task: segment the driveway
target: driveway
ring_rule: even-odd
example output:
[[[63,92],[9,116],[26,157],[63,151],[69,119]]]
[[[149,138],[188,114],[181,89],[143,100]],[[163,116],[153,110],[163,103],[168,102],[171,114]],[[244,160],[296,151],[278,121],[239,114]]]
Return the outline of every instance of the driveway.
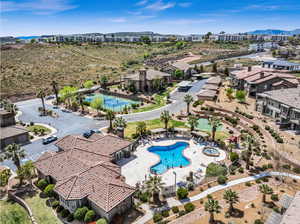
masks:
[[[74,134],[82,134],[85,130],[102,128],[108,126],[108,121],[99,121],[77,115],[73,113],[69,113],[63,112],[59,109],[54,109],[52,105],[46,104],[46,108],[53,110],[59,115],[58,118],[54,118],[47,116],[39,116],[38,109],[41,105],[41,99],[34,99],[16,103],[19,109],[23,113],[19,116],[19,120],[29,123],[29,122],[42,123],[47,124],[53,127],[57,130],[56,134],[59,139],[67,135]],[[176,113],[186,109],[186,105],[183,100],[183,97],[188,93],[195,97],[197,93],[202,87],[205,84],[206,80],[201,80],[193,83],[193,87],[187,92],[175,92],[171,94],[172,103],[161,108],[151,111],[132,114],[122,115],[128,122],[148,120],[154,119],[160,117],[160,113],[164,110],[168,110],[172,113]],[[26,150],[27,156],[22,162],[29,160],[36,160],[43,152],[51,150],[52,151],[56,151],[57,149],[54,142],[47,145],[42,145],[42,138],[22,147]],[[5,161],[0,164],[15,169],[14,164],[10,161]]]

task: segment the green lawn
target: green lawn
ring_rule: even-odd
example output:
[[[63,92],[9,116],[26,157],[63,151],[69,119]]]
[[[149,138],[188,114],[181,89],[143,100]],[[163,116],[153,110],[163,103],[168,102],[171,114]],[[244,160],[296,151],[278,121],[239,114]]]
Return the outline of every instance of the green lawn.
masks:
[[[48,134],[51,133],[51,130],[48,128],[44,126],[40,125],[34,125],[27,127],[27,130],[30,132],[37,133],[41,132],[42,129],[44,132],[44,134]]]
[[[54,212],[50,206],[49,208],[46,204],[46,202],[48,198],[40,198],[38,193],[35,196],[31,197],[27,196],[24,198],[25,200],[32,210],[34,216],[37,222],[37,223],[44,224],[61,224],[61,222],[54,214]]]
[[[146,122],[147,130],[155,129],[160,128],[164,128],[164,123],[159,120],[161,119],[156,119],[152,120],[144,121]],[[131,122],[127,124],[127,128],[125,130],[125,137],[127,138],[131,138],[133,133],[137,132],[136,131],[137,123],[139,122]],[[184,125],[186,124],[185,123],[181,121],[171,120],[169,123],[169,127],[186,128],[188,127]]]
[[[1,224],[30,224],[31,222],[29,217],[25,209],[20,205],[14,202],[10,201],[4,201],[0,200],[0,220]]]

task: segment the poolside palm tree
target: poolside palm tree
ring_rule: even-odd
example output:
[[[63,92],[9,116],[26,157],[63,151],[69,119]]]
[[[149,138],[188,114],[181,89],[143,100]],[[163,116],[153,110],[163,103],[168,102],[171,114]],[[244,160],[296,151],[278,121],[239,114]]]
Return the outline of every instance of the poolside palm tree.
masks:
[[[239,197],[237,193],[238,192],[232,191],[230,188],[229,190],[225,190],[223,197],[229,205],[229,213],[231,213],[235,210],[234,209],[233,205],[237,203],[238,201],[239,203]]]
[[[32,180],[35,176],[35,167],[32,161],[27,161],[25,164],[20,167],[21,168],[17,170],[18,179],[20,179],[20,185],[22,185],[24,179],[25,179],[29,182],[31,186],[33,186],[32,181]]]
[[[221,119],[217,118],[219,117],[212,116],[210,118],[209,116],[208,122],[211,127],[212,131],[212,138],[213,142],[215,140],[215,136],[217,129],[217,128],[221,126]]]
[[[109,126],[109,131],[108,129],[109,132],[113,130],[113,123],[112,123],[115,118],[115,115],[113,111],[109,110],[108,110],[106,114],[106,119],[109,120],[110,125]]]
[[[136,132],[136,133],[138,136],[142,136],[146,134],[147,129],[146,124],[146,122],[142,121],[141,121],[137,123]]]
[[[150,176],[148,182],[147,180],[146,185],[147,191],[151,193],[153,198],[154,203],[158,203],[160,201],[159,199],[159,195],[161,190],[165,184],[165,183],[162,182],[162,177],[155,175],[154,176]]]
[[[168,124],[171,119],[171,114],[170,116],[169,111],[166,110],[162,112],[160,116],[160,119],[163,123],[164,121],[165,130],[168,131]]]
[[[58,84],[54,79],[51,83],[52,88],[56,98],[56,104],[58,105],[59,104],[58,91]]]
[[[192,95],[188,94],[186,96],[185,94],[184,101],[187,105],[187,113],[189,116],[190,112],[190,105],[193,101],[193,99]]]
[[[221,206],[220,206],[218,201],[213,199],[209,199],[205,204],[205,211],[207,211],[211,214],[210,215],[209,223],[214,223],[215,221],[214,217],[214,213],[219,213],[221,208]]]
[[[25,158],[26,154],[24,150],[24,149],[21,148],[20,145],[14,143],[5,147],[4,152],[4,153],[0,155],[0,161],[4,161],[5,159],[10,160],[12,160],[15,165],[18,168],[16,169],[20,169],[21,165],[20,159]]]
[[[46,112],[46,111],[44,99],[45,97],[45,91],[43,89],[39,89],[37,93],[37,97],[41,99],[42,103],[43,113],[44,116]]]
[[[198,123],[198,120],[196,116],[194,116],[190,115],[188,118],[188,123],[190,127],[191,132],[194,130]]]
[[[264,204],[266,201],[266,195],[271,194],[273,193],[273,189],[266,184],[263,184],[259,186],[259,189],[262,194],[263,194],[262,201]]]
[[[78,103],[81,107],[81,113],[84,114],[84,100],[85,98],[83,94],[82,93],[78,93],[76,97],[76,99]]]

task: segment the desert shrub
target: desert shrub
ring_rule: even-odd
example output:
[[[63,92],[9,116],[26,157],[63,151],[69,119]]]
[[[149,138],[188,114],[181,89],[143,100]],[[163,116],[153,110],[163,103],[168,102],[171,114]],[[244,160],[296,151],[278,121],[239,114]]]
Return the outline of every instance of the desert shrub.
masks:
[[[260,179],[256,179],[255,181],[258,185],[259,183],[260,185],[261,181]]]
[[[56,200],[51,203],[52,208],[55,208],[59,206],[59,201]]]
[[[161,213],[163,217],[168,217],[169,215],[169,210],[163,210],[165,211],[161,211],[163,212]]]
[[[69,222],[72,222],[74,219],[74,217],[72,213],[70,213],[67,218],[68,223]]]
[[[246,181],[245,186],[250,187],[251,186],[251,182],[247,182]]]
[[[174,213],[178,213],[179,212],[179,208],[177,206],[173,206],[172,209],[173,214]]]
[[[231,161],[234,162],[238,161],[239,159],[239,155],[235,152],[230,152],[229,155]]]
[[[46,179],[40,179],[37,183],[37,187],[42,190],[43,190],[47,187],[48,183]]]
[[[283,166],[282,164],[282,168],[290,170],[291,168],[292,167],[288,164],[284,164]]]
[[[83,207],[81,208],[77,208],[74,214],[74,218],[79,221],[83,221],[85,217],[85,216],[89,209],[87,207]]]
[[[265,223],[261,220],[260,219],[256,219],[254,223],[255,224],[263,224]]]
[[[179,216],[182,216],[186,214],[186,211],[185,210],[181,210],[180,212],[179,210]]]
[[[153,221],[156,223],[162,220],[163,218],[161,214],[159,213],[155,213],[153,216]]]
[[[54,184],[50,184],[44,189],[43,193],[47,195],[49,197],[55,196],[54,195],[54,189],[55,185]]]
[[[61,216],[64,218],[66,218],[70,213],[68,209],[63,209],[61,212]]]
[[[139,194],[139,199],[143,202],[147,202],[149,199],[149,193],[148,192],[144,192]]]
[[[194,210],[195,209],[195,205],[192,203],[188,203],[184,205],[184,210],[185,208],[186,213],[188,213]]]
[[[58,207],[57,205],[56,212],[59,213],[64,210],[64,207],[60,205]]]
[[[191,183],[188,184],[188,189],[189,191],[193,191],[194,189],[194,185]]]
[[[300,174],[300,168],[296,167],[294,169],[293,167],[293,172],[296,172],[294,173]]]
[[[222,175],[218,177],[217,182],[220,184],[225,184],[227,180],[227,177]]]
[[[187,198],[188,194],[188,190],[186,188],[180,187],[179,189],[178,187],[177,194],[177,195],[180,200],[183,199]]]
[[[102,218],[98,220],[97,220],[96,224],[106,224],[109,223],[105,220],[107,219]]]
[[[279,201],[278,195],[276,194],[272,194],[271,196],[271,200],[275,201]]]
[[[84,218],[84,222],[88,222],[86,223],[90,222],[94,221],[94,220],[96,216],[95,212],[92,210],[88,210],[90,211],[87,211]]]
[[[225,166],[220,165],[215,163],[212,163],[208,164],[206,171],[206,176],[210,177],[224,175],[224,177],[227,173],[227,167]]]

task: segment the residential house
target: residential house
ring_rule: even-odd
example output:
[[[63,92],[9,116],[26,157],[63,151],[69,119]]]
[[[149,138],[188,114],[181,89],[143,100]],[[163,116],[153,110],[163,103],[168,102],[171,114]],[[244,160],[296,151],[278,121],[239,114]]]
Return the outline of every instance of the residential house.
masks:
[[[281,60],[274,60],[272,61],[264,61],[262,65],[262,67],[270,68],[278,70],[282,70],[295,71],[300,71],[300,65],[299,63],[295,63]]]
[[[113,162],[118,160],[124,156],[126,152],[130,153],[132,142],[113,136],[109,135],[94,134],[88,139],[81,136],[67,136],[58,141],[55,145],[59,148],[59,152],[45,152],[35,163],[39,178],[45,178],[51,183],[55,184],[54,190],[57,194],[61,205],[73,213],[77,208],[88,205],[99,215],[110,221],[117,214],[121,214],[132,207],[133,203],[133,195],[135,192],[135,188],[126,184],[125,179],[121,174],[121,168]]]
[[[296,88],[280,89],[265,92],[257,95],[256,100],[256,110],[264,114],[279,120],[280,122],[280,127],[285,128],[289,128],[293,130],[300,130],[300,87]]]
[[[268,69],[259,67],[253,67],[255,68],[248,67],[248,69],[239,70],[233,71],[230,74],[232,85],[239,90],[246,90],[249,96],[257,96],[255,94],[276,89],[289,88],[294,88],[298,86],[299,82],[295,76],[286,72],[280,72],[272,69]]]
[[[198,99],[201,100],[215,101],[217,99],[219,91],[219,88],[222,82],[222,80],[220,76],[216,76],[208,79],[201,89],[197,95]]]
[[[1,149],[3,149],[8,145],[14,143],[19,144],[23,144],[29,142],[29,134],[27,129],[22,126],[18,125],[16,125],[15,118],[15,114],[11,112],[9,112],[5,110],[0,110],[0,126],[1,124],[0,133],[0,137],[1,135],[0,141]]]
[[[137,73],[132,74],[128,74],[128,75],[123,77],[123,79],[125,87],[129,88],[134,87],[135,90],[139,92],[151,92],[156,91],[158,87],[161,87],[167,85],[171,82],[172,78],[170,74],[156,70],[150,69],[142,69]]]
[[[278,44],[274,42],[262,42],[260,43],[250,44],[249,46],[249,50],[252,51],[258,52],[262,52],[266,50],[271,50],[276,49],[278,48]]]

